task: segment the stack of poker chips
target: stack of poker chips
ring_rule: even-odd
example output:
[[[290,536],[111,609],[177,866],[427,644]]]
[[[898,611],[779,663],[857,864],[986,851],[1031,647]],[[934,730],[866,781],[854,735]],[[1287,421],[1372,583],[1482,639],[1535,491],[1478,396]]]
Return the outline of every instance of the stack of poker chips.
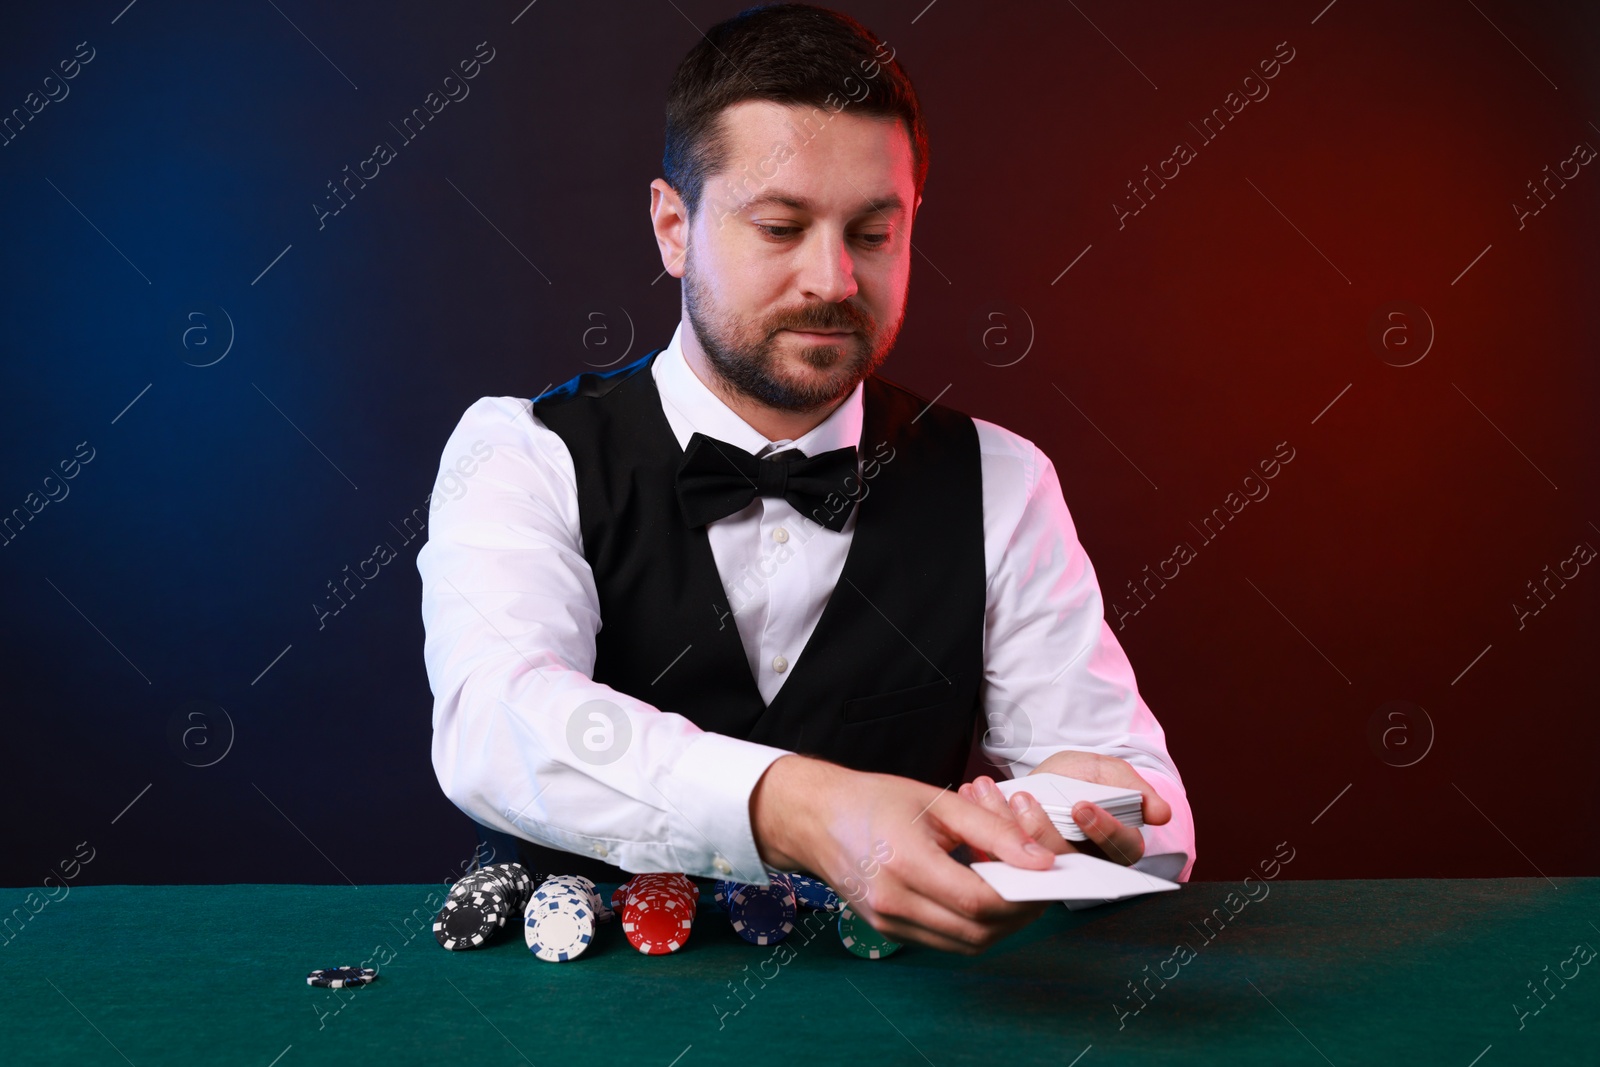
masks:
[[[528,949],[538,958],[548,962],[568,962],[581,956],[592,942],[597,924],[610,917],[610,911],[601,903],[594,883],[582,875],[553,875],[546,879],[532,895],[525,907],[525,938]]]
[[[441,946],[449,950],[471,949],[484,945],[504,927],[509,916],[523,911],[539,880],[518,863],[503,863],[481,868],[465,876],[453,885],[433,925],[435,936]]]
[[[758,945],[776,944],[784,939],[793,931],[797,907],[838,913],[837,929],[843,945],[854,955],[868,959],[886,958],[902,946],[882,935],[823,882],[807,875],[770,873],[771,885],[754,885],[723,881],[716,883],[715,900],[729,915],[735,931],[745,940]]]
[[[674,873],[646,873],[637,875],[620,886],[612,898],[612,906],[621,916],[621,925],[630,943],[643,954],[660,955],[678,951],[690,937],[699,894],[699,888],[686,875]]]
[[[719,901],[727,910],[733,929],[742,939],[759,946],[771,945],[782,941],[793,931],[798,905],[795,889],[789,876],[779,872],[772,872],[769,884],[718,883]]]

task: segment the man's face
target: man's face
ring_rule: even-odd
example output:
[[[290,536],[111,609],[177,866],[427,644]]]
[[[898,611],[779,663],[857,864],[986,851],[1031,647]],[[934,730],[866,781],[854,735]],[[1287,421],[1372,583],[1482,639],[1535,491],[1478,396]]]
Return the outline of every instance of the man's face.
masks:
[[[691,324],[710,365],[733,389],[765,405],[792,412],[808,411],[838,402],[887,358],[903,319],[910,267],[910,233],[915,206],[911,146],[903,125],[895,120],[748,100],[727,109],[722,116],[731,151],[728,166],[707,179],[700,206],[692,222],[684,266],[684,299]]]

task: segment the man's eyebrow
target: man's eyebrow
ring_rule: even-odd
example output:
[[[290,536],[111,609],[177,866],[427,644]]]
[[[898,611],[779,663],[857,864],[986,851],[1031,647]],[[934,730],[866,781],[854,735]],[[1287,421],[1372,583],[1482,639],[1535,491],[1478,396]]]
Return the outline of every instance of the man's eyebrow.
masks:
[[[743,210],[766,206],[778,206],[812,214],[815,210],[814,205],[805,198],[776,191],[770,191],[748,199],[743,206]],[[897,192],[872,199],[861,204],[851,217],[880,213],[887,215],[906,210],[904,202]]]

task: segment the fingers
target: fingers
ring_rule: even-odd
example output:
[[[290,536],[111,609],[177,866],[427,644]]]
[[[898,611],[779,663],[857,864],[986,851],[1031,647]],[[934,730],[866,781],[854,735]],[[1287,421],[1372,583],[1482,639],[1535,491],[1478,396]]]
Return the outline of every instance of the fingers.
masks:
[[[1074,806],[1072,817],[1092,843],[1098,845],[1107,859],[1129,867],[1143,857],[1144,840],[1138,829],[1127,826],[1100,807],[1088,802],[1082,802]]]
[[[897,853],[884,867],[892,877],[877,879],[866,898],[853,904],[885,935],[895,939],[917,941],[951,952],[974,954],[1038,918],[1045,911],[1045,902],[1007,902],[973,871],[947,855],[932,841],[927,849]]]
[[[971,783],[963,785],[959,791],[961,796],[998,815],[1010,815],[1029,837],[1055,854],[1087,850],[1063,839],[1042,807],[1032,795],[1025,791],[1015,793],[1008,804],[992,780],[985,776],[980,776]],[[1096,804],[1081,802],[1073,808],[1073,818],[1088,839],[1089,851],[1097,853],[1112,861],[1129,867],[1143,857],[1145,840],[1139,830],[1127,826]],[[1131,788],[1135,784],[1111,767],[1106,767],[1106,778]],[[1107,763],[1120,764],[1131,778],[1143,781],[1124,761],[1107,759]],[[1170,817],[1170,811],[1161,800],[1163,820]],[[1151,791],[1146,793],[1146,804],[1150,803]]]
[[[1161,825],[1167,823],[1172,817],[1171,805],[1141,777],[1139,782],[1144,783],[1140,790],[1144,796],[1144,820],[1147,825]]]
[[[973,803],[964,796],[938,799],[928,811],[954,840],[965,843],[1009,864],[1030,869],[1045,869],[1053,863],[1053,854],[1025,831],[990,780],[989,786],[995,796],[986,798],[980,795],[978,802]]]
[[[1011,798],[1010,806],[1024,830],[1038,842],[1056,855],[1079,851],[1074,844],[1063,838],[1044,810],[1031,795],[1020,791]]]
[[[979,775],[972,783],[963,784],[958,791],[962,796],[999,815],[1016,820],[1028,836],[1055,855],[1075,851],[1074,846],[1062,837],[1041,807],[1028,796],[1025,803],[1021,798],[1027,794],[1015,794],[1009,803],[991,778]]]
[[[1161,825],[1170,821],[1172,814],[1171,806],[1131,764],[1120,758],[1097,753],[1069,750],[1063,750],[1047,758],[1036,767],[1034,773],[1051,772],[1083,780],[1135,789],[1142,794],[1144,822],[1151,825]]]
[[[915,941],[947,951],[974,956],[996,942],[1037,919],[1047,908],[1046,902],[1004,903],[1004,911],[980,922],[929,897],[908,891],[903,898],[880,901],[881,909],[866,914],[869,921],[884,935],[899,941]]]

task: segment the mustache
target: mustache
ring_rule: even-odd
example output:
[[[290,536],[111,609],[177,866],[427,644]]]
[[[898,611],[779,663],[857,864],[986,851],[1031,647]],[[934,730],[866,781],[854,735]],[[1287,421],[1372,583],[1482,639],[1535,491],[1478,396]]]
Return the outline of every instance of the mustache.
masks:
[[[862,316],[858,318],[849,317],[847,313],[842,312],[835,314],[802,313],[791,319],[780,319],[773,328],[774,334],[780,330],[807,331],[829,331],[848,330],[863,333],[869,332],[872,325],[870,316]]]

